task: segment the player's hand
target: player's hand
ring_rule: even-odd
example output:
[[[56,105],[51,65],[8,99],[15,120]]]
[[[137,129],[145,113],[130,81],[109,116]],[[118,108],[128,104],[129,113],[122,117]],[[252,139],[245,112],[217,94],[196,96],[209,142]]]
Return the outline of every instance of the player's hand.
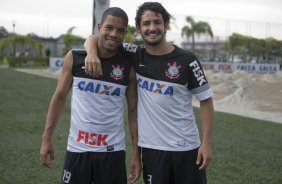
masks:
[[[85,72],[86,74],[91,76],[93,77],[97,77],[101,75],[102,75],[102,71],[101,62],[97,55],[95,54],[87,53],[87,56],[85,58]]]
[[[140,154],[135,154],[134,156],[134,153],[131,157],[130,164],[130,169],[129,184],[132,184],[136,182],[139,178],[140,177],[142,168],[141,163]]]
[[[43,139],[40,151],[40,159],[43,166],[50,168],[52,167],[52,163],[54,162],[54,147],[51,141],[44,141]]]
[[[212,156],[211,145],[212,144],[202,144],[199,149],[198,152],[198,154],[196,164],[199,165],[199,169],[202,170],[200,169],[205,169],[209,164]]]

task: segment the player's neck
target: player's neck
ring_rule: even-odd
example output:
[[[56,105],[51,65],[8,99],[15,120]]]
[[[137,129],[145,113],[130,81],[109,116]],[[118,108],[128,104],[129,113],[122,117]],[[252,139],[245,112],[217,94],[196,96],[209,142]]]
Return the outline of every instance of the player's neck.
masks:
[[[173,45],[169,43],[164,40],[164,42],[159,43],[161,44],[156,45],[152,45],[144,44],[145,46],[146,51],[150,54],[153,55],[163,55],[171,53],[174,49],[174,46]]]
[[[103,48],[98,47],[98,56],[101,58],[108,58],[113,56],[118,52],[116,51],[109,51]]]

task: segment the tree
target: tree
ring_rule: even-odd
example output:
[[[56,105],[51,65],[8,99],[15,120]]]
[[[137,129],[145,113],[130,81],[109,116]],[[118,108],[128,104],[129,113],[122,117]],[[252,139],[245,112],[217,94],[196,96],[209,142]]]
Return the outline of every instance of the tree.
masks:
[[[128,25],[127,33],[124,40],[127,42],[136,44],[138,45],[143,43],[143,41],[141,37],[140,37],[136,31],[136,28],[133,26]]]
[[[278,41],[273,38],[267,38],[265,41],[265,48],[266,52],[265,57],[265,59],[268,63],[271,59],[272,61],[274,57],[278,59],[279,58],[281,58],[281,42]]]
[[[210,26],[207,22],[199,21],[200,22],[195,22],[195,21],[191,16],[187,16],[186,18],[186,22],[189,24],[187,25],[182,28],[181,35],[182,37],[186,37],[188,40],[191,36],[192,40],[192,51],[195,51],[195,37],[196,35],[199,36],[203,34],[206,35],[211,36],[209,37],[213,38],[213,34],[212,30]]]
[[[80,44],[84,42],[85,39],[79,36],[73,35],[73,30],[77,27],[72,26],[74,27],[70,27],[67,31],[67,33],[63,35],[63,36],[65,47],[63,51],[64,55],[70,50],[72,49],[72,45],[76,44]]]
[[[9,35],[9,33],[6,29],[5,27],[1,26],[0,27],[0,37],[5,37]]]
[[[227,44],[227,51],[230,57],[231,57],[231,61],[234,62],[235,55],[236,56],[243,56],[245,52],[246,53],[247,53],[247,49],[248,41],[247,37],[246,37],[242,35],[237,33],[234,33],[230,36],[229,36]],[[229,58],[228,59],[229,61]]]
[[[16,45],[19,44],[24,45],[29,44],[33,47],[39,50],[41,48],[40,43],[32,39],[31,37],[19,35],[11,35],[6,37],[2,39],[1,38],[0,45],[0,50],[1,56],[2,54],[4,49],[9,46],[12,45],[13,49],[13,56],[17,55],[16,54]]]
[[[243,59],[244,63],[245,62],[255,61],[257,63],[262,62],[260,61],[267,62],[276,61],[278,62],[281,57],[281,48],[282,44],[278,41],[273,38],[260,39],[242,35],[237,33],[233,33],[228,39],[226,46],[228,46],[226,51],[230,54],[232,63],[234,60],[234,56],[237,56]]]
[[[264,54],[265,54],[266,50],[264,46],[264,42],[266,42],[262,39],[251,38],[253,37],[249,38],[248,37],[249,42],[247,46],[248,50],[248,55],[250,59],[250,57],[254,58],[256,63],[258,63]],[[247,62],[250,62],[249,58],[248,60],[247,58]]]

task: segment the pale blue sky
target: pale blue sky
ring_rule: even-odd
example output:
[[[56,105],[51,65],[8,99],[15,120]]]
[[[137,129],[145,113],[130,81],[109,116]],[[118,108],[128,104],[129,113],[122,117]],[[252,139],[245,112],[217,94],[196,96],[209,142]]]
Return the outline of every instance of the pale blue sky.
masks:
[[[282,39],[282,0],[232,0],[158,0],[176,19],[177,26],[172,29],[171,33],[168,33],[168,39],[182,39],[179,35],[184,24],[185,16],[192,15],[197,20],[202,20],[210,22],[216,36],[222,37],[234,31],[240,31],[244,34],[248,34],[261,37],[273,35]],[[68,28],[75,26],[74,34],[80,35],[86,37],[91,34],[92,26],[92,0],[28,0],[1,0],[0,5],[0,26],[4,26],[9,31],[13,31],[12,24],[14,20],[16,24],[15,31],[19,34],[25,34],[33,32],[41,36],[51,36],[56,37],[66,32]],[[134,26],[134,19],[137,6],[146,1],[138,0],[110,0],[110,6],[118,6],[122,8],[128,13],[130,20],[130,24]]]

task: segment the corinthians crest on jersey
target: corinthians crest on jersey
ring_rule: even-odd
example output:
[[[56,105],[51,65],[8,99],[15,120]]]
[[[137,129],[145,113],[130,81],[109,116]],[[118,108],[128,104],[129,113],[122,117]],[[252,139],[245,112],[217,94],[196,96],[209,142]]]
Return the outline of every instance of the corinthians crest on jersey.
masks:
[[[113,69],[111,73],[111,77],[116,80],[120,80],[123,79],[123,73],[124,67],[121,66],[117,64],[118,65],[112,65],[112,67]]]
[[[177,63],[175,62],[171,63],[166,64],[170,67],[165,71],[167,72],[165,72],[167,77],[171,79],[175,79],[179,78],[179,69],[183,67],[180,65],[177,66]]]

